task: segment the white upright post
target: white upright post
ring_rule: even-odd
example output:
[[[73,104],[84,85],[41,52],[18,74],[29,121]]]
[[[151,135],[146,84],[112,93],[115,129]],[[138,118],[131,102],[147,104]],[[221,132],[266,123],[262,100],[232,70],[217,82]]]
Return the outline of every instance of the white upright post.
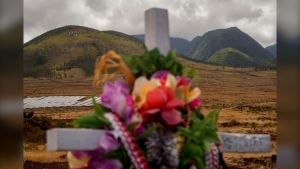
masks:
[[[166,56],[167,54],[170,49],[169,26],[168,16],[168,12],[166,9],[152,8],[145,12],[145,41],[146,47],[150,50],[156,47],[159,49],[160,53]]]

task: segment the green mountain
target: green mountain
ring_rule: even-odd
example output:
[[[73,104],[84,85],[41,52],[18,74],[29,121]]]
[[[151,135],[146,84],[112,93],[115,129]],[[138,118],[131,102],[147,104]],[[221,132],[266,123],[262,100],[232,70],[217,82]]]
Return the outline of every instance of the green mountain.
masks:
[[[224,29],[219,29],[207,32],[202,36],[200,41],[193,46],[186,50],[188,51],[185,55],[196,59],[207,61],[213,54],[222,49],[231,47],[232,48],[236,49],[246,54],[251,57],[256,58],[274,58],[269,52],[264,49],[261,45],[248,35],[240,30],[236,27],[230,27],[232,28]]]
[[[144,53],[143,42],[131,36],[115,31],[102,31],[80,26],[65,26],[51,30],[39,36],[24,44],[23,52],[24,56],[24,76],[32,76],[36,77],[43,76],[52,76],[54,70],[63,70],[77,67],[85,71],[86,75],[90,75],[93,74],[95,59],[110,50],[114,50],[118,53],[129,55],[136,55]]]
[[[187,47],[190,43],[191,42],[187,40],[182,38],[174,37],[170,37],[170,44],[171,50],[177,50],[175,51],[179,54],[184,54]],[[139,39],[143,41],[144,41],[145,37],[145,35],[144,34],[141,34],[137,35],[130,35],[133,36],[135,38]]]
[[[271,58],[255,58],[251,57],[244,53],[236,49],[232,48],[225,48],[223,49],[222,49],[213,54],[208,60],[208,62],[226,66],[237,67],[275,67],[275,59]]]
[[[188,45],[187,45],[185,49],[185,53],[183,53],[187,56],[192,56],[196,51],[201,42],[202,37],[200,36],[195,37]]]
[[[277,45],[276,44],[272,44],[274,45],[267,46],[265,49],[269,52],[275,57],[277,57]]]

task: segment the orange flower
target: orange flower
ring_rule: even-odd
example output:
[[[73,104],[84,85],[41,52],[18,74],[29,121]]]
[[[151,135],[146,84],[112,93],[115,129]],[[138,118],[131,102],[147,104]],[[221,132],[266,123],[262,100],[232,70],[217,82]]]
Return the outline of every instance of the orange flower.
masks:
[[[176,98],[178,98],[184,100],[185,104],[188,104],[198,98],[201,93],[200,89],[197,87],[190,91],[191,83],[185,78],[187,77],[182,76],[181,78],[180,76],[179,82],[178,80],[176,91],[175,90]]]

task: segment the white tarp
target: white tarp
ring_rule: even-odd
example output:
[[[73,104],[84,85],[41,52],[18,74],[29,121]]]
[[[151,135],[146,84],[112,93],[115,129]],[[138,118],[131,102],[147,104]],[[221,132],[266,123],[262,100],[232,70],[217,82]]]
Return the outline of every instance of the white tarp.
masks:
[[[36,97],[28,98],[23,99],[23,107],[24,109],[29,108],[37,108],[56,107],[62,107],[81,106],[92,106],[92,98],[86,99],[85,100],[86,96],[44,96],[40,97]],[[98,102],[100,99],[100,97],[95,97],[96,101]]]

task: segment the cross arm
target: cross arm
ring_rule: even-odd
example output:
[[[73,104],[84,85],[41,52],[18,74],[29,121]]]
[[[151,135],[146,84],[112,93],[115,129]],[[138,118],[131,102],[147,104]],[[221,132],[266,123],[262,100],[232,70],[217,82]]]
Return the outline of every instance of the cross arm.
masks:
[[[63,129],[55,128],[53,129],[47,130],[47,147],[48,151],[66,151],[71,150],[69,151],[84,150],[92,150],[97,148],[99,139],[105,132],[104,130],[94,129]],[[270,135],[266,134],[246,134],[224,133],[218,133],[221,141],[222,142],[223,152],[271,152],[270,143]]]

